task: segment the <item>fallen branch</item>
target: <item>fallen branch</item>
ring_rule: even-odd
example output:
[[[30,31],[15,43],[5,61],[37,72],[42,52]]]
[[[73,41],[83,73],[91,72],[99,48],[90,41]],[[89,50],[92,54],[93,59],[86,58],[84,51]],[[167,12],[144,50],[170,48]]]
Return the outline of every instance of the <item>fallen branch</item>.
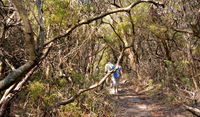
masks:
[[[185,108],[193,114],[199,117],[200,115],[200,109],[193,107],[185,105],[183,105]]]
[[[20,82],[13,85],[8,88],[5,92],[3,96],[0,101],[0,117],[2,117],[3,116],[7,106],[11,99],[12,100],[18,92],[20,92],[23,86],[34,72],[39,66],[46,57],[48,54],[52,46],[51,44],[50,47],[46,48],[46,49],[40,60],[40,62],[35,66],[24,76]]]
[[[4,91],[2,90],[6,89],[15,83],[19,80],[20,80],[21,77],[23,77],[23,75],[30,71],[33,67],[37,65],[37,62],[31,60],[29,61],[23,65],[12,72],[10,74],[0,81],[0,91]]]
[[[67,100],[62,101],[57,103],[52,106],[48,107],[47,110],[49,111],[62,105],[66,105],[72,102],[83,93],[87,91],[91,90],[98,87],[99,86],[104,83],[109,76],[109,75],[113,74],[111,73],[115,71],[114,70],[110,72],[105,75],[101,80],[101,81],[95,84],[90,86],[89,88],[85,89],[80,89],[78,92],[78,93],[71,97]]]
[[[176,29],[172,27],[172,31],[173,30],[180,33],[187,33],[195,36],[199,38],[200,38],[200,35],[197,34],[193,31],[189,29]]]
[[[15,70],[14,70],[10,73],[4,78],[0,81],[0,91],[2,91],[21,80],[21,78],[23,78],[25,74],[29,72],[32,68],[36,66],[38,63],[39,62],[37,58],[38,58],[35,51],[35,43],[34,39],[33,32],[31,25],[27,16],[28,13],[27,12],[23,6],[23,1],[17,0],[11,0],[11,1],[17,10],[20,17],[23,23],[24,31],[23,30],[24,35],[25,45],[26,45],[25,49],[28,56],[28,61],[23,65]]]
[[[24,78],[23,78],[21,82],[20,81],[17,85],[13,85],[8,89],[7,89],[4,95],[1,100],[0,107],[0,117],[1,117],[3,116],[5,111],[8,104],[8,101],[9,103],[11,99],[12,100],[15,95],[20,91],[23,85],[27,80],[33,73],[36,69],[38,67],[36,66],[32,68],[29,72],[29,74],[28,72]],[[13,92],[11,94],[10,92],[13,88]]]
[[[45,111],[48,111],[46,112],[53,110],[53,109],[58,107],[62,105],[66,105],[72,102],[83,93],[87,91],[89,91],[96,88],[100,86],[108,79],[111,74],[117,70],[119,66],[119,62],[120,62],[124,53],[124,51],[128,48],[124,48],[121,52],[119,57],[118,58],[117,65],[116,63],[116,68],[107,73],[99,82],[95,84],[90,86],[90,87],[85,89],[81,89],[73,96],[72,96],[68,99],[57,103],[51,106],[46,108]]]

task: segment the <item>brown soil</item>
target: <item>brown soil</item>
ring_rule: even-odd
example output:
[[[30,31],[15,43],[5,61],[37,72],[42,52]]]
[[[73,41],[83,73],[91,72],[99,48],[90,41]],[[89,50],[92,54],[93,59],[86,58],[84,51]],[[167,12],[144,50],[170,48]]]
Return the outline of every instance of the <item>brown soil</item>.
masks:
[[[192,117],[192,115],[183,108],[181,104],[177,104],[169,105],[169,103],[167,107],[167,102],[166,102],[163,100],[164,98],[162,94],[158,94],[153,96],[149,93],[144,93],[140,94],[135,92],[134,89],[135,89],[134,85],[133,85],[129,83],[125,83],[121,84],[121,89],[117,95],[114,95],[114,99],[115,99],[118,106],[117,105],[116,112],[116,117]]]

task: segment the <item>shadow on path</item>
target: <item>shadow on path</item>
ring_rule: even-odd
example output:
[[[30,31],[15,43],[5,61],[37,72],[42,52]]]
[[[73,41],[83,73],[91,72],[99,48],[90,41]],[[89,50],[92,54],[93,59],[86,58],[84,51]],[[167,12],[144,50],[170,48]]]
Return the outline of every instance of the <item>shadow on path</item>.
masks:
[[[121,87],[119,93],[113,97],[115,99],[118,106],[116,110],[116,117],[191,117],[185,114],[185,110],[179,105],[175,105],[168,107],[164,106],[164,102],[163,102],[157,98],[148,96],[150,95],[144,94],[139,94],[135,93],[132,86],[128,83],[124,83],[119,87]]]

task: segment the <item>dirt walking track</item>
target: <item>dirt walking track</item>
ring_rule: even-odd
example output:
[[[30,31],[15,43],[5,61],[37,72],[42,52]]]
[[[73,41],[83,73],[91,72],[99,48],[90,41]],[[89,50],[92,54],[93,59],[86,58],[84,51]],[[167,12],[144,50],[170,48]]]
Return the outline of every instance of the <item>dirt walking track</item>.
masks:
[[[118,94],[113,97],[115,100],[118,106],[116,110],[116,117],[192,117],[192,115],[184,109],[183,109],[181,105],[176,105],[166,106],[165,101],[164,103],[162,99],[161,101],[162,96],[151,96],[147,93],[140,94],[136,94],[134,91],[134,86],[129,83],[123,83],[120,85],[120,89],[121,89]]]

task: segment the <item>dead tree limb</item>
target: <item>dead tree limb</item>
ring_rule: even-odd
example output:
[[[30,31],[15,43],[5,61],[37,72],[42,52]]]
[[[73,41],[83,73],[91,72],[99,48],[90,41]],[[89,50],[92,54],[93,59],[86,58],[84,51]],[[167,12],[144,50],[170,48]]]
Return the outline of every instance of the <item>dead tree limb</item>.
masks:
[[[199,117],[200,115],[200,109],[193,107],[185,105],[183,105],[186,109],[196,116]]]
[[[28,59],[29,59],[25,64],[13,71],[9,74],[2,80],[0,82],[0,91],[1,91],[9,87],[15,83],[21,80],[25,74],[29,72],[33,67],[37,65],[39,61],[38,61],[35,48],[35,43],[34,39],[33,32],[31,25],[27,16],[27,12],[23,6],[23,1],[17,0],[12,0],[12,2],[16,8],[22,20],[24,27],[24,32],[26,47],[25,49],[28,54]]]
[[[6,90],[2,98],[1,97],[0,106],[0,117],[2,117],[4,114],[6,110],[6,108],[8,104],[15,96],[16,94],[17,96],[17,93],[21,91],[22,88],[26,82],[31,76],[34,72],[39,66],[42,62],[42,60],[44,60],[48,54],[51,48],[51,44],[50,47],[46,48],[45,52],[44,53],[40,59],[40,62],[35,66],[25,75],[20,82],[13,85]]]
[[[6,93],[5,91],[6,95],[2,97],[4,99],[1,99],[0,108],[0,117],[2,117],[4,114],[6,110],[5,110],[7,106],[11,99],[12,101],[13,98],[22,87],[22,86],[25,82],[33,73],[37,67],[36,66],[31,70],[30,71],[30,72],[26,74],[26,75],[22,81],[18,83],[13,91],[15,91],[11,93],[7,93],[7,91],[9,92],[13,89],[15,85],[13,85],[8,89],[7,89]]]
[[[116,63],[116,68],[107,73],[99,82],[95,84],[90,86],[90,87],[85,89],[81,89],[73,96],[72,96],[68,99],[57,103],[49,107],[47,107],[45,111],[51,111],[52,109],[60,107],[62,105],[66,105],[74,101],[75,101],[75,99],[79,97],[82,93],[92,90],[100,86],[108,79],[110,75],[118,69],[119,63],[122,59],[122,57],[124,53],[124,51],[128,48],[123,48],[123,50],[121,52],[119,57],[118,58],[117,65]]]
[[[38,58],[35,47],[35,43],[32,28],[30,22],[27,16],[27,13],[23,6],[23,2],[18,0],[12,0],[12,2],[15,6],[23,22],[24,27],[24,31],[26,46],[27,44],[26,50],[29,56],[28,58],[29,58],[28,62],[23,65],[12,72],[2,80],[0,82],[0,91],[1,91],[7,88],[15,83],[27,73],[35,66],[37,65],[39,61]],[[52,42],[59,39],[67,36],[74,30],[80,26],[86,24],[88,24],[94,21],[102,18],[108,15],[119,12],[126,12],[130,11],[133,7],[141,3],[147,2],[145,3],[151,3],[158,6],[158,5],[163,6],[163,4],[158,3],[160,2],[155,2],[151,0],[137,0],[139,1],[135,2],[128,6],[123,8],[119,8],[112,10],[109,11],[96,16],[88,19],[87,20],[83,20],[78,23],[67,30],[66,33],[57,36],[44,44],[44,46],[46,46]]]

